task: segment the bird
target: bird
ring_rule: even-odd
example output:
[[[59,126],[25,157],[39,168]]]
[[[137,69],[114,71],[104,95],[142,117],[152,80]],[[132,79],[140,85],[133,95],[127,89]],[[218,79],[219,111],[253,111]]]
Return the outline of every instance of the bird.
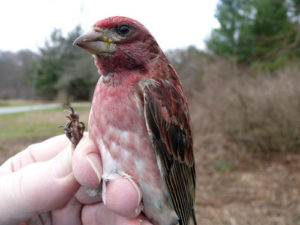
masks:
[[[127,17],[113,16],[96,22],[90,31],[78,37],[73,44],[79,46],[93,55],[95,64],[100,75],[95,89],[90,113],[88,130],[91,138],[99,150],[101,155],[103,165],[102,184],[102,197],[105,204],[105,197],[106,183],[121,176],[133,180],[141,188],[142,196],[143,212],[154,225],[179,225],[197,224],[194,207],[195,201],[195,164],[193,150],[193,142],[190,124],[190,118],[187,100],[183,92],[183,86],[176,71],[167,58],[150,32],[138,21]]]

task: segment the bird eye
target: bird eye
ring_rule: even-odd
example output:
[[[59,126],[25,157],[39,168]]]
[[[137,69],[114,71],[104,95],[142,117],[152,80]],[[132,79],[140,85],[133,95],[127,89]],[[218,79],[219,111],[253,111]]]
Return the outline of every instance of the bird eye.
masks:
[[[126,35],[130,30],[130,29],[128,25],[122,25],[118,27],[118,32],[122,35]]]

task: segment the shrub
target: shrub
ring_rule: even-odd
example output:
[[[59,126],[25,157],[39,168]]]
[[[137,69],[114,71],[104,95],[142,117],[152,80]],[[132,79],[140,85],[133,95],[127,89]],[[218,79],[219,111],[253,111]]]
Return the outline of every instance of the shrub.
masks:
[[[198,92],[196,97],[191,100],[191,104],[194,112],[193,115],[194,132],[198,135],[205,135],[209,133],[218,133],[223,135],[235,144],[242,145],[248,149],[253,151],[274,152],[300,152],[300,78],[299,67],[295,65],[287,67],[272,74],[260,74],[255,76],[245,69],[240,69],[228,62],[223,60],[219,60],[213,64],[207,65],[202,80],[202,89]]]

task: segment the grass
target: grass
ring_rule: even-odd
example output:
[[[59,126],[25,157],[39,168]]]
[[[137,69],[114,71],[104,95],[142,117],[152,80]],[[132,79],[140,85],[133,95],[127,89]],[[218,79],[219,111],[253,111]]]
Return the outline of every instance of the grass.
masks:
[[[6,151],[7,146],[17,146],[18,149],[22,149],[32,142],[37,141],[48,138],[48,137],[63,134],[63,128],[58,127],[65,124],[67,120],[65,116],[65,108],[59,108],[57,109],[45,110],[13,114],[4,115],[0,115],[0,151]],[[80,114],[80,120],[87,124],[89,111],[89,107],[78,107],[74,109]]]
[[[217,161],[216,159],[215,165],[216,169],[219,173],[223,174],[227,172],[230,172],[232,170],[232,166],[231,162],[225,161],[222,159],[218,159]]]
[[[56,134],[61,133],[61,129],[58,129],[58,121],[56,122],[47,120],[43,121],[45,114],[49,116],[57,113],[58,112],[63,110],[59,109],[61,110],[52,111],[45,111],[25,113],[13,114],[0,116],[0,126],[6,128],[0,131],[0,139],[14,139],[18,138],[32,136],[30,137],[55,135]],[[58,117],[60,122],[63,119]]]

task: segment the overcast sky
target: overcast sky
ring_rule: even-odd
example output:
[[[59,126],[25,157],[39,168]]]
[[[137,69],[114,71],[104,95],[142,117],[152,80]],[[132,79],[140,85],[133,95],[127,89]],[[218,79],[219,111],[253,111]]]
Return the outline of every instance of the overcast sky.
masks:
[[[192,44],[204,50],[204,39],[208,37],[212,29],[218,27],[218,23],[214,16],[217,0],[122,0],[19,0],[10,0],[2,2],[0,9],[0,25],[1,31],[0,40],[0,50],[8,50],[15,51],[28,48],[37,52],[38,46],[43,46],[46,38],[50,35],[54,28],[60,28],[66,34],[79,23],[86,32],[98,20],[111,16],[118,15],[127,16],[136,19],[146,26],[154,36],[163,50],[186,47]]]

